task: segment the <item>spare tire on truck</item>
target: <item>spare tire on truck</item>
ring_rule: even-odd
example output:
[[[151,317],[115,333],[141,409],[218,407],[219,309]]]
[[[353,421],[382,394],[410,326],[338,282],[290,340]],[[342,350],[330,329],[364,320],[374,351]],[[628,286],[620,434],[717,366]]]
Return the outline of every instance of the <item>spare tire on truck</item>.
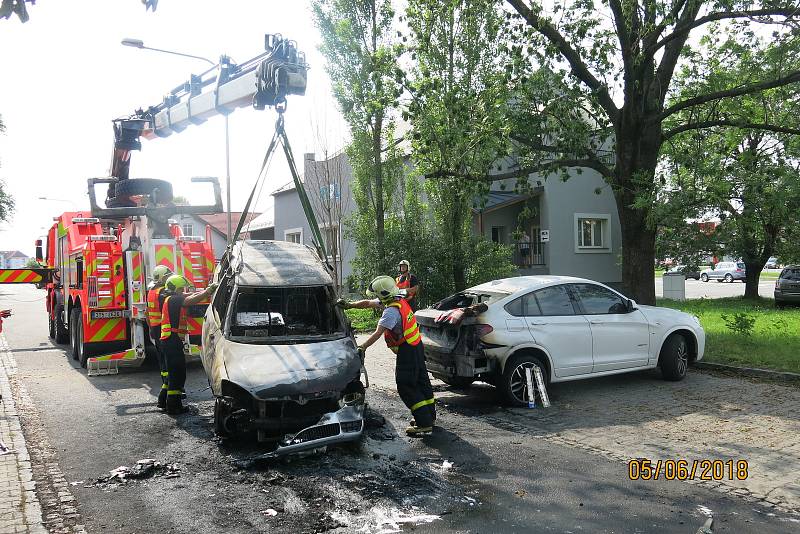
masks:
[[[110,208],[121,207],[128,207],[136,205],[130,197],[141,195],[153,195],[154,191],[156,192],[156,203],[161,204],[172,201],[173,197],[173,191],[171,183],[165,180],[148,178],[139,178],[122,180],[114,184],[114,194],[106,199],[106,206]]]

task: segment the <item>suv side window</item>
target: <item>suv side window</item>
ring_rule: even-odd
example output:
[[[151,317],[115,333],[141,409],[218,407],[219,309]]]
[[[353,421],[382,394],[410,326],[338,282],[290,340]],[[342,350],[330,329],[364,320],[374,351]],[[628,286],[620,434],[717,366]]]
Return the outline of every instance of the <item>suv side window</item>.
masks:
[[[579,298],[585,314],[622,314],[627,313],[627,306],[625,302],[619,295],[601,286],[593,284],[572,284],[573,291]]]
[[[229,284],[227,279],[223,279],[213,298],[212,304],[220,323],[224,322],[228,304],[230,299],[231,291],[231,284]]]
[[[559,285],[541,289],[533,293],[541,311],[541,315],[550,316],[554,316],[575,315],[576,313],[569,295],[564,285]]]
[[[505,305],[505,310],[514,317],[533,316],[539,316],[541,313],[539,306],[533,293],[529,293],[516,299]]]

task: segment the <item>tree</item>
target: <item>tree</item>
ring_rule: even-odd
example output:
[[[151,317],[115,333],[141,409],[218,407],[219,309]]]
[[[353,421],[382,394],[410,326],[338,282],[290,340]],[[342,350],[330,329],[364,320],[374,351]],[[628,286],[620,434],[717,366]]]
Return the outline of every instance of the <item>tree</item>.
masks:
[[[659,185],[656,172],[665,142],[679,133],[707,128],[741,126],[738,122],[719,116],[704,121],[688,114],[689,120],[665,129],[665,123],[682,112],[779,87],[800,81],[800,72],[789,63],[776,70],[758,72],[753,78],[674,101],[668,98],[674,91],[674,74],[679,64],[691,51],[690,38],[705,31],[707,24],[718,21],[747,28],[750,24],[769,23],[779,28],[798,20],[798,0],[751,1],[735,0],[572,0],[546,8],[537,1],[507,0],[510,36],[509,50],[514,59],[508,63],[509,97],[514,99],[510,136],[521,154],[521,165],[509,172],[468,176],[464,180],[484,182],[513,177],[526,181],[529,173],[589,169],[599,172],[612,187],[622,228],[622,280],[629,295],[642,303],[655,303],[655,291],[652,271],[655,249],[656,226],[652,216]],[[453,175],[454,169],[441,168],[431,176]],[[775,129],[779,124],[758,123],[758,129]],[[782,32],[784,38],[797,40],[799,36]]]
[[[501,55],[499,33],[502,28],[503,19],[493,0],[465,0],[458,2],[443,2],[435,0],[410,0],[407,9],[408,26],[411,33],[412,73],[407,83],[411,96],[404,118],[409,119],[412,127],[412,155],[418,172],[432,176],[442,169],[449,169],[449,173],[424,183],[441,238],[440,261],[448,264],[455,291],[463,290],[467,285],[467,270],[473,260],[469,244],[472,224],[471,209],[474,198],[488,191],[488,183],[465,181],[468,176],[488,173],[500,154],[506,151],[502,110],[508,105],[506,89],[503,84],[503,67],[497,60]]]
[[[372,227],[371,237],[361,231],[355,235],[370,241],[357,242],[357,254],[369,254],[369,264],[374,273],[387,272],[388,266],[386,248],[385,221],[396,189],[396,173],[388,172],[386,168],[398,166],[387,155],[387,149],[394,144],[394,114],[401,91],[395,77],[399,68],[397,62],[401,47],[392,36],[395,13],[390,0],[315,0],[312,5],[316,23],[322,35],[321,50],[327,61],[326,67],[333,83],[334,95],[351,130],[352,142],[347,150],[354,176],[354,194],[358,209],[357,216],[363,219],[358,226]]]
[[[13,197],[5,191],[5,184],[3,180],[0,180],[0,221],[6,221],[13,212],[14,211],[15,203]],[[0,134],[5,133],[5,125],[0,114]]]
[[[723,127],[715,123],[701,130],[685,130],[672,136],[664,150],[670,164],[671,178],[670,209],[693,216],[712,214],[723,221],[713,234],[726,253],[742,259],[746,267],[745,297],[757,299],[760,274],[766,261],[774,255],[791,230],[800,224],[800,121],[797,116],[800,88],[796,84],[767,89],[757,95],[749,94],[708,105],[700,105],[678,113],[673,121],[683,124],[700,121],[714,123],[725,121],[732,124]],[[681,88],[674,100],[681,100],[715,86],[730,86],[751,78],[761,72],[771,72],[799,62],[797,43],[776,41],[768,45],[753,33],[741,32],[734,38],[721,27],[701,41],[702,49],[693,55],[698,58],[708,56],[711,60],[692,61],[676,76],[676,85]]]

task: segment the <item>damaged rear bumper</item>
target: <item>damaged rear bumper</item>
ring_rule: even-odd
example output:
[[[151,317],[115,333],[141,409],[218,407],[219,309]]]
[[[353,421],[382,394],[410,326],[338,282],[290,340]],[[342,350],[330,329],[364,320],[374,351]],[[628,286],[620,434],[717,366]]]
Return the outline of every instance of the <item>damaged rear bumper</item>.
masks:
[[[260,457],[264,458],[275,457],[293,453],[311,450],[330,445],[341,443],[356,441],[360,439],[363,433],[365,423],[364,419],[366,404],[358,404],[345,406],[337,411],[326,414],[315,424],[305,428],[294,434],[285,436],[277,445],[277,449]]]

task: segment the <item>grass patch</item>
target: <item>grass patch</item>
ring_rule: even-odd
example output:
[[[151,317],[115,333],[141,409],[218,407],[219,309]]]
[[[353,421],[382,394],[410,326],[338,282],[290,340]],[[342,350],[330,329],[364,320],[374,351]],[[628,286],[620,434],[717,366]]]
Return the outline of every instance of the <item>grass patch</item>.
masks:
[[[693,299],[682,302],[660,299],[657,305],[681,310],[698,316],[706,333],[705,361],[748,367],[762,368],[800,373],[800,308],[776,309],[772,299],[746,299],[737,297],[717,299]]]
[[[348,309],[344,311],[349,318],[350,318],[353,329],[358,333],[369,332],[373,332],[376,328],[379,317],[374,309]]]

